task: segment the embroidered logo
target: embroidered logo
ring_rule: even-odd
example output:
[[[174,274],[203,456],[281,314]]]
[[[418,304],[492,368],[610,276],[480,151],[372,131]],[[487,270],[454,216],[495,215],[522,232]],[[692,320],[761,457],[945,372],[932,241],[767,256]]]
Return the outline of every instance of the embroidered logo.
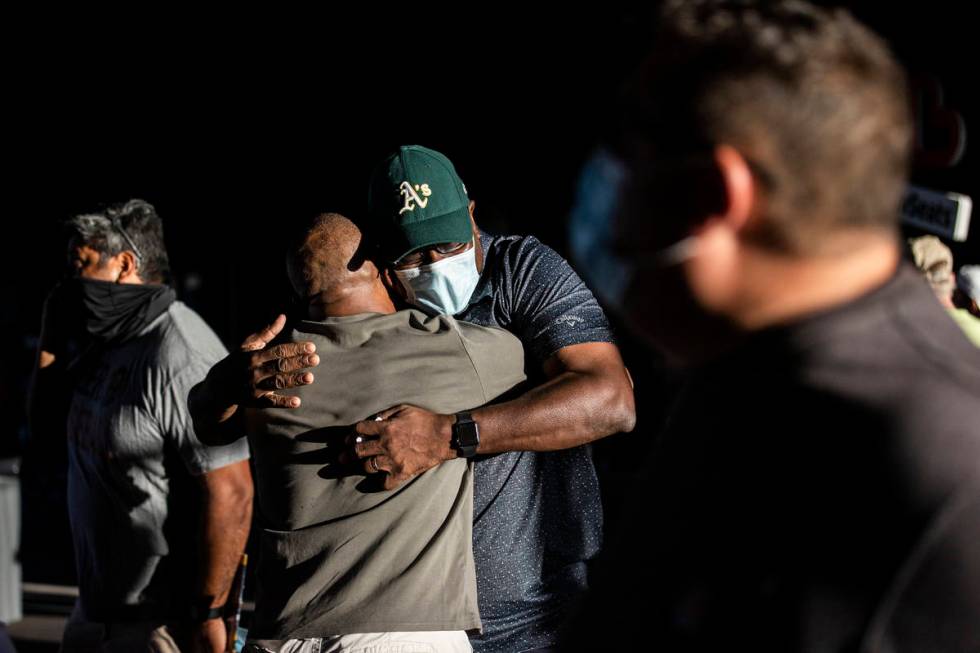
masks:
[[[575,315],[565,314],[556,319],[554,322],[557,326],[559,324],[566,325],[569,327],[575,328],[580,324],[584,324],[584,319]]]
[[[407,181],[403,181],[399,187],[399,191],[404,198],[405,202],[403,208],[399,211],[399,215],[407,211],[414,211],[416,205],[422,208],[426,207],[428,199],[431,195],[431,191],[428,184],[414,185]]]

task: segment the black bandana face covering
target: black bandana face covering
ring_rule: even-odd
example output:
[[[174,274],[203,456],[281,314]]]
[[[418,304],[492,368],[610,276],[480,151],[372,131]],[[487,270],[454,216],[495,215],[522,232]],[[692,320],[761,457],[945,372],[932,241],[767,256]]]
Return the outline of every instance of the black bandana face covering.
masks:
[[[70,282],[74,287],[75,305],[80,311],[85,330],[95,341],[103,343],[124,341],[136,335],[165,311],[176,298],[176,293],[171,287],[163,285],[127,284],[79,278]]]

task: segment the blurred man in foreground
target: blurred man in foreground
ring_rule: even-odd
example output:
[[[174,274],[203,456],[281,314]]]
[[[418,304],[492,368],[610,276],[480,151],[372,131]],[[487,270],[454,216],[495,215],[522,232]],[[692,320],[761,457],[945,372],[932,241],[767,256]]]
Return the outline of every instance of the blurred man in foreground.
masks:
[[[980,645],[980,381],[980,353],[959,333],[913,268],[901,263],[896,215],[906,182],[912,130],[903,74],[883,42],[844,11],[821,9],[803,2],[690,1],[667,3],[652,52],[632,88],[626,153],[631,178],[617,229],[626,282],[613,292],[631,326],[694,373],[660,441],[630,515],[634,522],[608,567],[569,649],[612,650],[637,642],[656,650],[851,651],[976,651]]]

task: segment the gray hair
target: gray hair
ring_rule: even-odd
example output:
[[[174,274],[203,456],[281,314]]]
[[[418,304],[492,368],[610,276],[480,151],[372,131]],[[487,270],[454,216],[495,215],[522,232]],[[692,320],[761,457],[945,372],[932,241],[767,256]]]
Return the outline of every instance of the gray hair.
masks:
[[[124,251],[131,251],[137,259],[137,266],[144,280],[168,284],[170,274],[168,258],[163,237],[162,222],[151,204],[139,199],[134,199],[123,203],[110,206],[103,211],[78,215],[68,220],[66,227],[72,236],[99,253],[102,259],[113,257]]]

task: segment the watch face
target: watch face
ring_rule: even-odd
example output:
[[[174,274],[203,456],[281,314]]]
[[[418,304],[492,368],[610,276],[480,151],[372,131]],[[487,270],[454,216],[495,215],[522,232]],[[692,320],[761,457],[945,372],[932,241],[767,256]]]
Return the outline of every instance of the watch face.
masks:
[[[463,447],[472,446],[479,444],[479,439],[478,428],[475,422],[464,422],[456,424],[456,432],[458,445]]]
[[[457,451],[460,456],[470,458],[475,455],[480,442],[478,425],[472,419],[469,413],[457,413],[457,420],[453,427],[453,440],[452,445]]]

